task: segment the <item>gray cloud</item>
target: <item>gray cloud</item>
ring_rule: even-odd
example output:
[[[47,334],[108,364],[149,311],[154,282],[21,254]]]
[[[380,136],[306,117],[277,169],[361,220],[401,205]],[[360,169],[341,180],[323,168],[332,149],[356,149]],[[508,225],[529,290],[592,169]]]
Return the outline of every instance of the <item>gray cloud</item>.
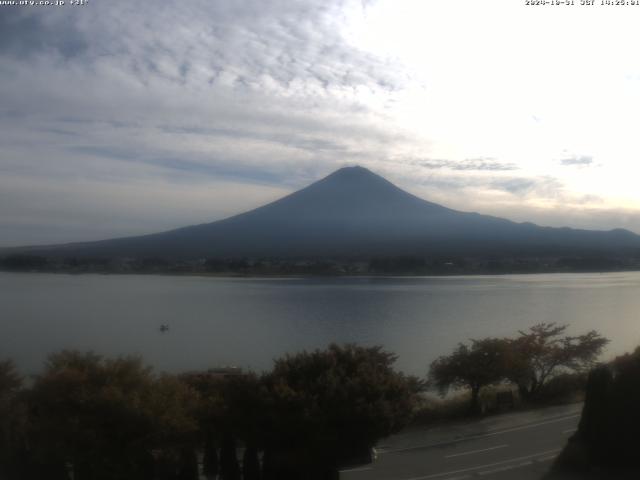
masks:
[[[56,53],[67,59],[80,55],[88,49],[89,41],[77,29],[72,12],[66,11],[64,16],[59,14],[62,12],[54,12],[48,11],[46,15],[34,8],[26,8],[6,7],[0,9],[0,54],[17,58],[21,58],[39,53]]]
[[[585,166],[593,164],[593,157],[589,156],[573,156],[565,159],[561,159],[559,163],[566,166]]]
[[[369,163],[386,154],[405,136],[360,99],[364,94],[382,97],[401,88],[406,80],[391,61],[358,50],[342,38],[346,8],[365,9],[359,2],[338,0],[294,2],[282,0],[247,0],[236,2],[197,0],[188,2],[169,0],[153,5],[125,0],[95,1],[83,8],[0,8],[0,141],[3,145],[0,170],[6,179],[16,178],[34,200],[27,203],[14,187],[4,201],[0,230],[7,233],[0,242],[23,243],[61,241],[61,224],[69,225],[69,240],[97,238],[113,227],[114,233],[125,234],[127,223],[135,234],[146,224],[122,213],[122,197],[133,203],[137,190],[158,192],[154,185],[161,185],[170,199],[179,190],[185,202],[197,200],[207,182],[241,183],[265,192],[299,187],[346,163]],[[195,221],[194,216],[164,208],[166,215],[147,201],[145,217],[156,219],[147,231]],[[211,198],[219,208],[210,207],[211,216],[197,216],[198,221],[214,220],[247,207],[234,195],[223,198],[213,192]],[[75,192],[74,201],[97,208],[101,215],[77,214],[87,233],[79,236],[81,225],[71,223],[63,211],[76,211],[61,196],[61,192]],[[87,197],[93,190],[102,192],[99,207]],[[119,185],[120,199],[105,193]],[[61,206],[45,212],[36,205]],[[95,186],[92,190],[77,188],[87,182]]]
[[[475,175],[470,171],[446,174],[434,173],[421,178],[416,182],[422,186],[443,191],[456,192],[458,197],[468,191],[472,191],[481,196],[497,192],[505,192],[514,196],[520,200],[524,200],[530,197],[539,199],[554,200],[567,198],[564,184],[557,178],[550,176],[525,177],[521,176],[506,176],[497,171],[495,174]],[[596,201],[597,197],[593,196],[581,196],[582,203],[587,203],[591,201]],[[473,208],[474,198],[466,198],[466,208]],[[572,197],[570,202],[574,203],[576,199]]]
[[[480,158],[468,159],[460,161],[446,160],[430,159],[418,161],[413,163],[427,169],[448,169],[458,171],[504,171],[517,170],[518,167],[512,163],[504,163],[488,157],[482,157]]]
[[[504,191],[519,197],[534,195],[539,198],[548,199],[558,199],[564,196],[564,185],[558,179],[548,176],[541,177],[519,178],[520,177],[493,180],[489,185],[491,188]]]
[[[516,178],[514,179],[502,180],[496,181],[492,183],[492,187],[497,189],[506,191],[515,195],[520,195],[525,194],[529,192],[537,186],[537,182],[533,179],[525,178]]]

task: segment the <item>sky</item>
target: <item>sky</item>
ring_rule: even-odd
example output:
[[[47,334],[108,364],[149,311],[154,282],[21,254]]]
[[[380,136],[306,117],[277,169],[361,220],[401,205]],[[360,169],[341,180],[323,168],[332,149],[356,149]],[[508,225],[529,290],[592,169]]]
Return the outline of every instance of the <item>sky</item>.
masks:
[[[162,0],[91,0],[84,6],[0,6],[0,246],[81,241],[148,233],[220,219],[277,199],[344,166],[363,165],[420,197],[460,210],[491,214],[545,225],[600,229],[622,227],[640,233],[640,165],[640,28],[640,5],[563,5],[527,6],[524,0]]]

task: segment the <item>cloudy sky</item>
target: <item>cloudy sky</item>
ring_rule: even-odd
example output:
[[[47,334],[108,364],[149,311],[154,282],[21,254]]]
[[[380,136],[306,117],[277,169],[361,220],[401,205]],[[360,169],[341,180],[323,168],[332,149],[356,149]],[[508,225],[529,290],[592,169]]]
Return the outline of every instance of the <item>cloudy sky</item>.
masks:
[[[640,55],[640,6],[526,6],[524,0],[168,0],[158,1],[90,0],[87,6],[0,6],[0,246],[96,239],[156,231],[223,218],[282,196],[346,165],[364,165],[418,196],[458,209],[498,215],[519,221],[593,228],[625,227],[640,233]]]

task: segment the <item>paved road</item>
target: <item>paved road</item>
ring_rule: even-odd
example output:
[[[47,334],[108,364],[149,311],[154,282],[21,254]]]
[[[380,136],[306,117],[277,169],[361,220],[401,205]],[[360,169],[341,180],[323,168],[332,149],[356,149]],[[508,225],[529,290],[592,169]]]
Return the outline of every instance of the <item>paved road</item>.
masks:
[[[555,407],[530,412],[506,414],[471,423],[460,424],[429,430],[414,430],[393,437],[378,448],[378,460],[370,465],[341,471],[340,480],[459,480],[477,478],[492,480],[515,479],[519,480],[538,479],[542,477],[577,426],[582,405],[576,404],[571,406]]]

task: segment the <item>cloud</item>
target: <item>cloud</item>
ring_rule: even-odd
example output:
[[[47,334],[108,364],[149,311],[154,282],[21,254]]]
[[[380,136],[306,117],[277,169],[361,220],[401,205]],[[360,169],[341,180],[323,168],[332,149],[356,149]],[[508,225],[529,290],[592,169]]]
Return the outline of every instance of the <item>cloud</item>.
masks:
[[[514,205],[489,205],[483,206],[483,211],[496,216],[508,218],[518,222],[532,222],[542,226],[563,227],[569,225],[574,228],[578,228],[594,230],[609,230],[619,228],[624,228],[636,232],[640,231],[640,215],[637,210],[613,209],[601,207],[585,206],[570,203],[565,205],[559,204],[554,209],[531,207],[525,211]]]
[[[532,191],[538,184],[536,180],[528,178],[513,178],[515,179],[502,180],[496,181],[491,184],[492,187],[499,190],[503,190],[512,194],[517,195],[523,195]]]
[[[518,198],[528,198],[538,202],[555,202],[567,199],[567,193],[565,185],[557,178],[549,176],[539,176],[535,177],[518,177],[494,180],[489,183],[489,187],[492,189],[506,192]]]
[[[39,240],[35,243],[95,240],[166,230],[192,224],[204,223],[216,218],[223,218],[229,215],[228,204],[233,205],[235,213],[245,211],[278,198],[289,193],[288,189],[248,183],[225,178],[215,181],[200,182],[197,173],[183,173],[180,181],[167,182],[152,166],[145,176],[139,174],[130,182],[103,178],[76,178],[72,181],[62,182],[49,177],[18,174],[0,174],[0,235],[5,245],[18,245],[31,243],[29,239]]]
[[[73,15],[45,15],[35,9],[6,7],[0,9],[0,54],[16,58],[30,57],[39,53],[48,53],[57,54],[66,59],[81,55],[89,46],[89,42],[76,27]]]
[[[431,169],[447,169],[459,171],[504,171],[517,170],[518,168],[515,164],[499,162],[492,158],[488,157],[483,157],[479,158],[469,159],[459,161],[430,159],[426,160],[422,160],[414,163],[424,168]]]
[[[502,202],[514,197],[520,202],[524,200],[547,201],[554,201],[567,198],[567,194],[564,184],[556,178],[548,176],[529,177],[497,176],[493,175],[487,176],[479,176],[468,173],[462,175],[445,175],[429,176],[420,183],[424,186],[448,191],[465,192],[474,192],[469,197],[468,208],[473,208],[473,202],[478,198],[491,196],[495,199],[495,193],[509,196],[500,198]],[[584,202],[593,201],[599,197],[591,196],[582,196]]]
[[[18,175],[40,186],[43,179],[60,191],[73,191],[78,182],[135,189],[141,182],[158,182],[169,197],[186,184],[200,190],[205,182],[219,186],[219,181],[291,191],[347,163],[367,163],[390,150],[406,134],[388,123],[384,113],[371,107],[370,98],[383,98],[401,88],[405,79],[391,61],[361,50],[344,41],[345,9],[362,10],[360,2],[326,1],[292,2],[277,0],[232,2],[196,0],[186,5],[183,1],[169,0],[151,8],[140,2],[117,0],[106,2],[96,1],[84,8],[0,8],[0,141],[3,145],[0,168],[3,175]],[[23,199],[12,189],[14,197],[6,199],[5,212],[19,211],[24,223],[50,223],[55,216],[35,208],[18,208]],[[123,232],[119,199],[102,197],[101,205],[112,211],[113,231]],[[247,205],[233,195],[224,202],[227,210],[212,209],[208,221],[242,210]],[[52,204],[48,189],[28,188],[37,203]],[[86,216],[87,239],[108,228]],[[32,239],[34,229],[24,229],[25,242],[48,242],[45,234]],[[158,218],[152,204],[145,204],[150,217]],[[12,222],[12,238],[20,238],[16,222]],[[138,232],[140,223],[130,219],[131,232]]]
[[[565,166],[585,166],[593,164],[593,157],[589,156],[573,156],[565,159],[561,159],[559,163]]]
[[[0,177],[3,189],[0,217],[0,243],[32,243],[87,239],[157,230],[194,221],[211,221],[259,204],[275,192],[288,193],[346,164],[361,164],[428,198],[469,209],[499,201],[525,207],[533,202],[551,202],[568,194],[557,159],[562,148],[544,150],[545,140],[532,142],[532,135],[543,135],[553,116],[545,106],[559,103],[532,96],[543,122],[534,122],[516,109],[530,71],[525,71],[532,55],[526,56],[524,67],[500,73],[505,45],[502,29],[512,24],[501,21],[493,30],[476,21],[452,28],[440,18],[460,19],[458,10],[433,6],[428,2],[407,2],[425,14],[410,18],[392,1],[382,11],[401,20],[399,29],[389,29],[388,15],[373,15],[383,1],[333,0],[294,2],[287,0],[165,0],[154,5],[126,0],[96,0],[81,8],[0,8]],[[549,171],[556,183],[541,177],[546,167],[525,168],[520,153],[545,160],[558,170]],[[477,35],[472,45],[464,39],[466,29],[496,32],[495,36]],[[560,161],[562,165],[590,165],[589,157],[574,157]],[[429,68],[406,64],[411,52]],[[377,17],[385,28],[361,29]],[[575,142],[575,151],[603,151]],[[155,201],[146,203],[136,192],[147,192]],[[228,194],[227,184],[244,196]],[[425,42],[413,37],[425,31]],[[179,210],[166,207],[178,201]],[[196,202],[190,215],[186,205]],[[614,118],[605,111],[601,118]]]

